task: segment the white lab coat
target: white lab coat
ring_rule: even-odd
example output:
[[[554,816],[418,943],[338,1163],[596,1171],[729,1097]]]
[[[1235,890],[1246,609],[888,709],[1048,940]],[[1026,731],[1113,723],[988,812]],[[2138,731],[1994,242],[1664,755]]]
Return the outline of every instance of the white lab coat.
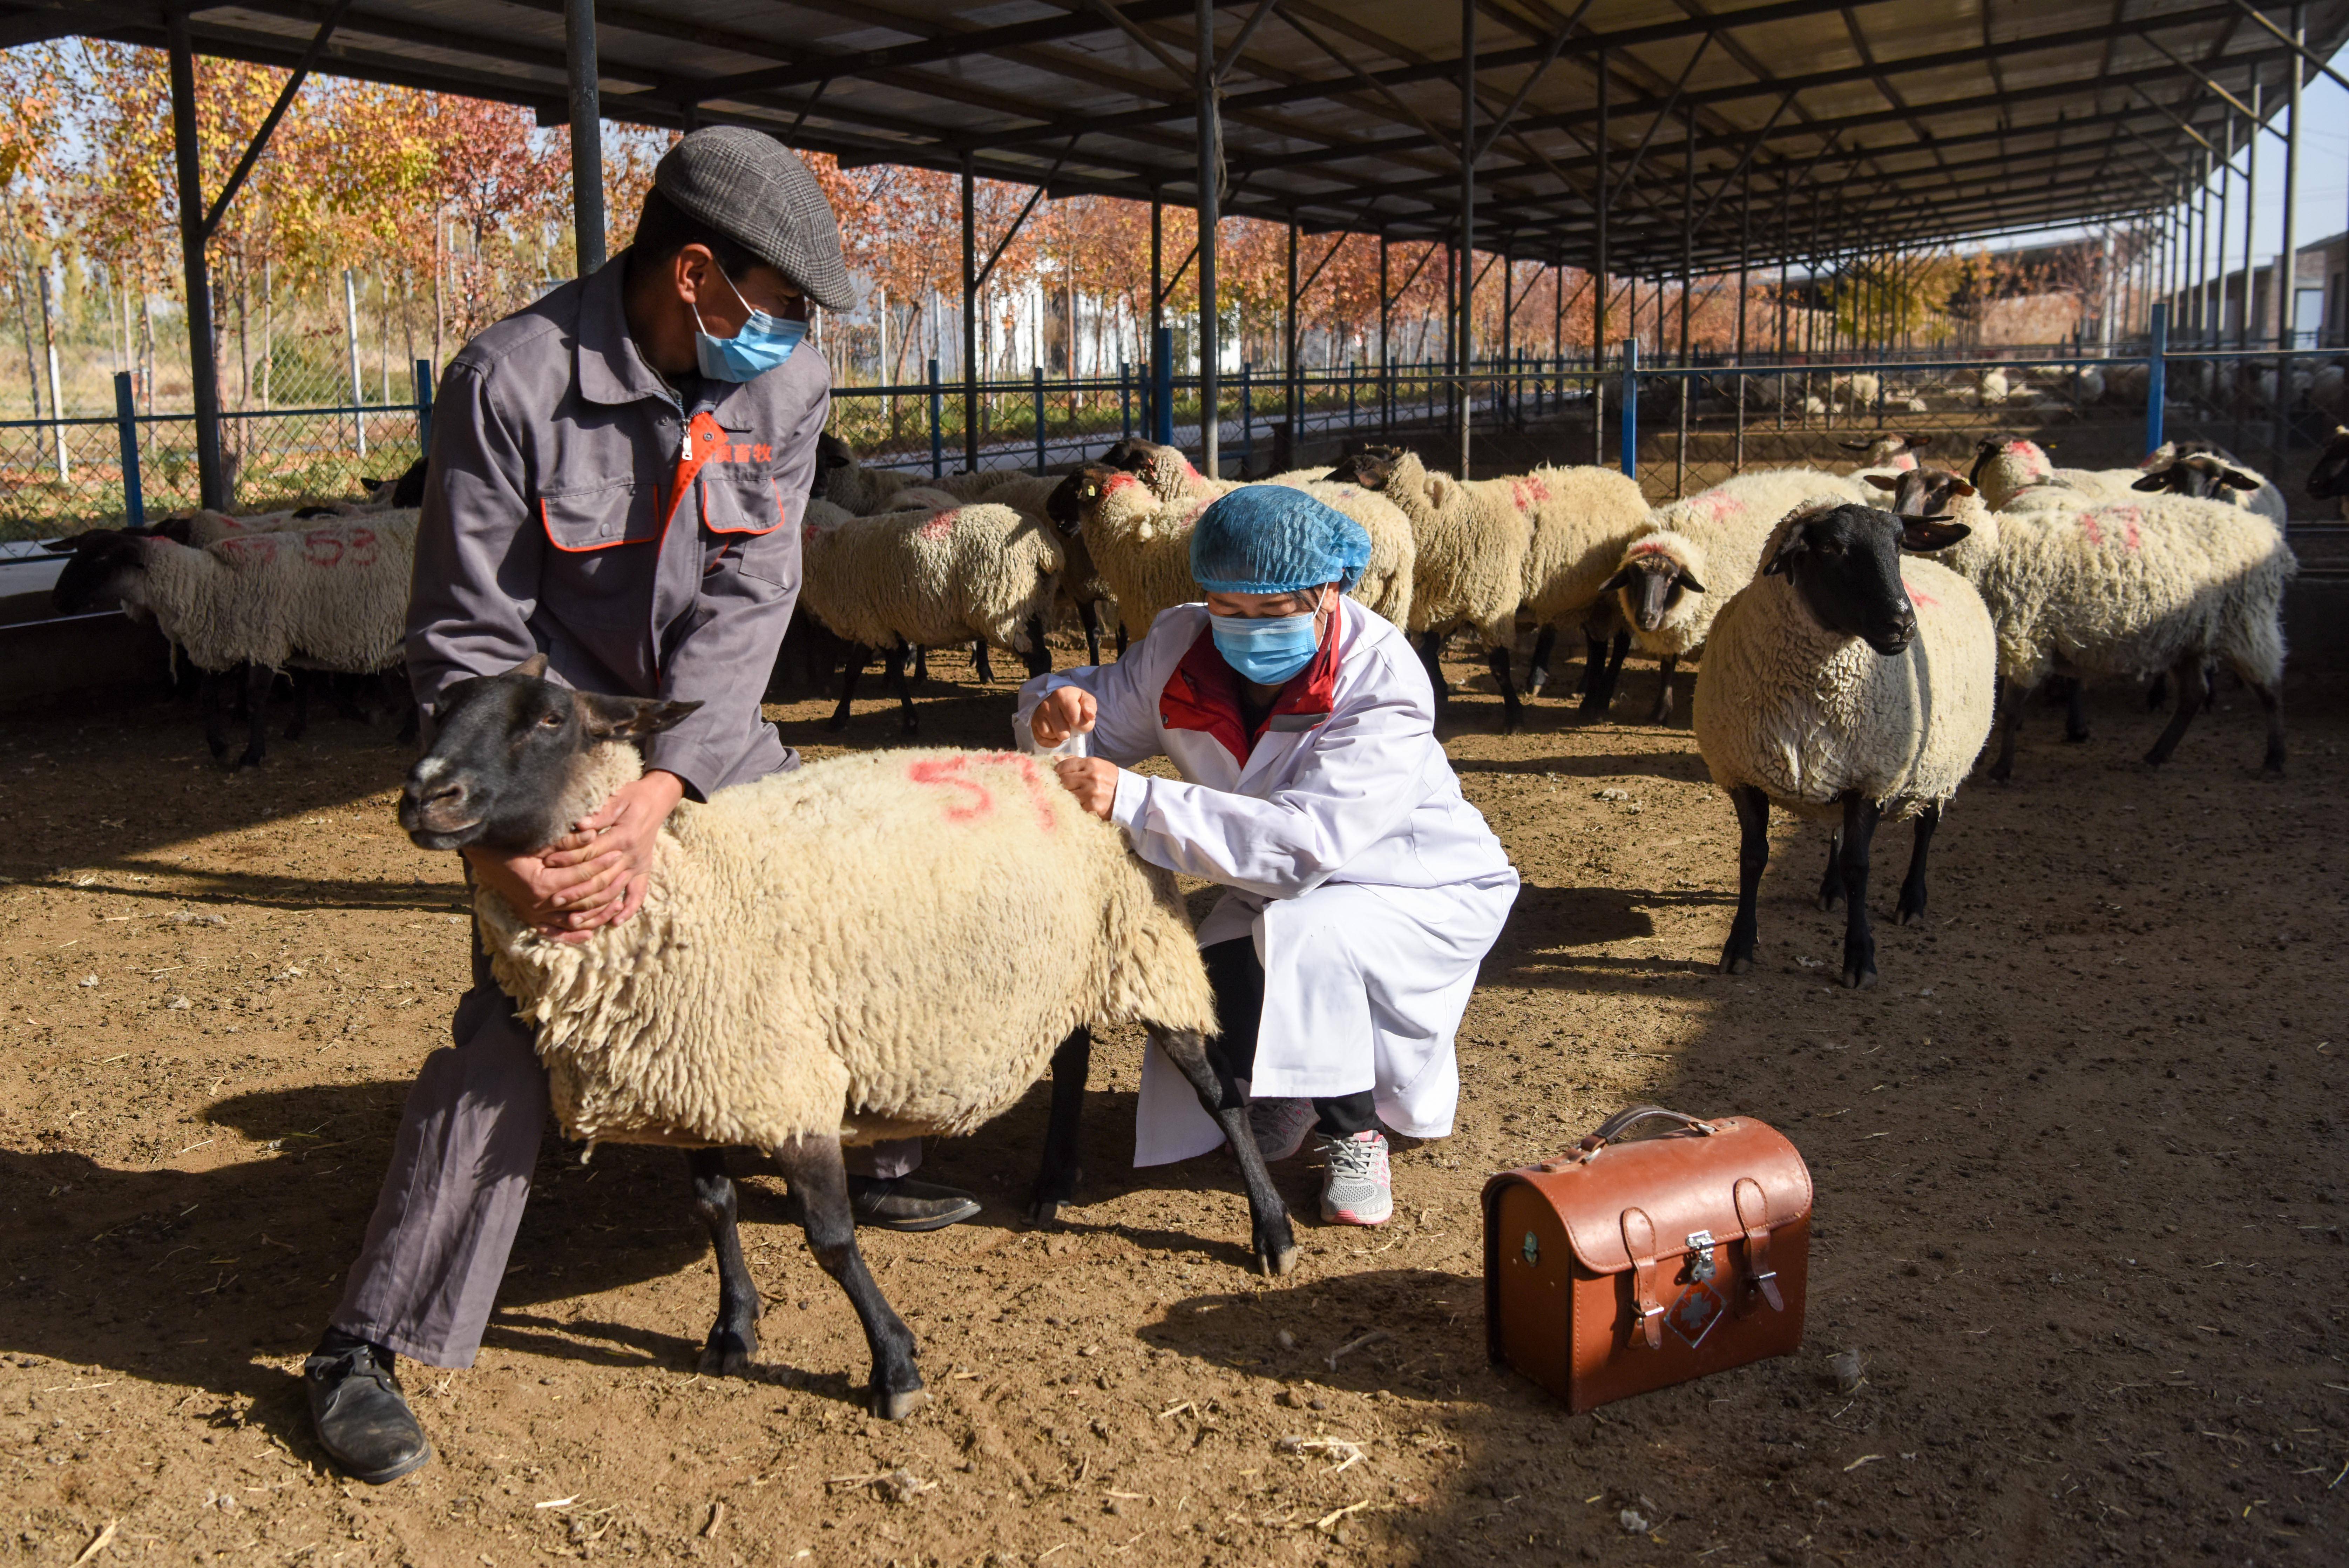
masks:
[[[1186,727],[1167,687],[1208,626],[1203,604],[1170,608],[1118,662],[1039,676],[1023,686],[1014,727],[1027,746],[1030,714],[1050,691],[1072,684],[1092,693],[1099,710],[1086,751],[1122,766],[1163,753],[1180,772],[1181,783],[1121,770],[1112,815],[1143,859],[1229,888],[1197,933],[1202,946],[1250,935],[1266,971],[1265,1001],[1250,1092],[1257,1097],[1328,1097],[1372,1089],[1384,1125],[1413,1137],[1449,1134],[1459,1092],[1453,1041],[1482,961],[1515,899],[1519,878],[1481,815],[1464,797],[1433,729],[1433,689],[1407,639],[1390,623],[1350,599],[1341,601],[1336,674],[1312,711],[1278,712],[1244,761],[1210,729]],[[1138,1108],[1135,1165],[1167,1163],[1217,1147],[1222,1135],[1180,1073],[1154,1047],[1146,1054]]]

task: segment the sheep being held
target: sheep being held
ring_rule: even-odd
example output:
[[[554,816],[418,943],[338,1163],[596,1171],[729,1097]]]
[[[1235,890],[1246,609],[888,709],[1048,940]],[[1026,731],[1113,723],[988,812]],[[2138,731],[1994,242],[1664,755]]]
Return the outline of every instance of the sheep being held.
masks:
[[[1795,509],[1773,532],[1760,575],[1732,597],[1714,619],[1693,697],[1693,731],[1710,774],[1734,803],[1741,828],[1739,905],[1719,966],[1727,974],[1750,970],[1756,953],[1758,883],[1767,861],[1769,807],[1837,822],[1820,905],[1847,901],[1842,977],[1847,987],[1871,989],[1878,974],[1866,901],[1872,837],[1882,818],[1916,818],[1915,840],[1896,916],[1902,924],[1923,918],[1929,851],[1943,807],[1964,779],[1992,727],[1997,680],[1994,628],[1981,598],[1962,577],[1911,553],[1945,549],[1968,531],[1940,519],[1904,519],[1866,505],[1818,502]]]
[[[1093,1025],[1139,1023],[1190,1080],[1232,1144],[1250,1200],[1254,1254],[1268,1275],[1293,1266],[1295,1238],[1249,1128],[1247,1103],[1210,1060],[1215,1000],[1172,876],[1132,857],[1118,828],[1088,814],[1033,756],[919,749],[868,753],[810,764],[678,805],[661,829],[647,896],[636,915],[574,943],[538,935],[494,891],[477,890],[474,915],[496,979],[534,1030],[554,1112],[572,1137],[714,1149],[743,1144],[772,1153],[802,1202],[809,1248],[854,1303],[872,1350],[871,1413],[900,1419],[926,1400],[910,1335],[860,1258],[846,1190],[843,1145],[969,1131],[1017,1102],[1050,1065],[1054,1105],[1030,1213],[1050,1220],[1075,1195],[1078,1120]],[[450,689],[433,747],[408,775],[399,822],[421,848],[524,848],[551,842],[643,770],[633,742],[677,723],[698,704],[582,694],[545,680],[539,659]],[[758,1292],[741,1260],[722,1156],[706,1152],[695,1160],[701,1208],[720,1257],[720,1312],[705,1347],[706,1370],[739,1371],[757,1346]]]

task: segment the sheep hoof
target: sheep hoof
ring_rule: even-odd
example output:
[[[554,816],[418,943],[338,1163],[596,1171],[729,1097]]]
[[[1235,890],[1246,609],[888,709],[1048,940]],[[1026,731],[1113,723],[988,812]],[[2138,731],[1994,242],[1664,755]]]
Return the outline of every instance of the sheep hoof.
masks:
[[[1925,923],[1926,898],[1921,888],[1913,893],[1904,888],[1896,909],[1896,923],[1902,926]]]
[[[701,1375],[730,1376],[744,1375],[750,1370],[757,1346],[757,1334],[755,1326],[738,1331],[720,1323],[711,1329],[697,1366]]]
[[[827,722],[825,726],[827,732],[838,732],[848,725],[850,714],[844,710],[835,712]]]
[[[2146,766],[2158,767],[2167,762],[2167,754],[2158,745],[2148,752],[2142,760]]]
[[[1058,1225],[1061,1221],[1062,1211],[1071,1200],[1063,1197],[1039,1197],[1031,1200],[1027,1211],[1028,1221],[1034,1226]]]
[[[1843,982],[1846,988],[1859,991],[1875,990],[1878,980],[1878,972],[1872,966],[1863,967],[1856,963],[1847,967],[1843,976]]]
[[[264,761],[264,753],[258,748],[250,748],[236,761],[233,771],[241,771],[246,768],[257,768]]]
[[[1817,906],[1824,912],[1831,912],[1842,902],[1841,892],[1822,889],[1817,899]]]
[[[2064,738],[2066,743],[2076,744],[2085,743],[2092,738],[2090,732],[2085,728],[2075,732],[2067,729]]]
[[[207,742],[209,750],[215,762],[225,760],[227,753],[227,743],[225,739],[208,738]]]
[[[871,1414],[878,1418],[893,1422],[901,1421],[912,1416],[929,1403],[930,1396],[926,1388],[917,1386],[909,1390],[875,1389],[870,1404]]]
[[[1744,974],[1751,971],[1754,964],[1754,957],[1751,952],[1744,953],[1724,950],[1719,964],[1719,972],[1733,975]]]
[[[1298,1256],[1298,1249],[1292,1244],[1259,1254],[1260,1272],[1267,1277],[1283,1277],[1294,1272]]]

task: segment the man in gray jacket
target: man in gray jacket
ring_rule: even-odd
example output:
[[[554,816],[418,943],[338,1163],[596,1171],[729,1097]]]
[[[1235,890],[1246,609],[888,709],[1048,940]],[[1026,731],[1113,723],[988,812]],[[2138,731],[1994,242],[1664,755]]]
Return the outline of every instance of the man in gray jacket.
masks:
[[[830,403],[826,362],[802,341],[809,304],[843,310],[854,303],[834,217],[812,174],[776,140],[743,128],[710,128],[686,137],[661,160],[629,251],[481,333],[449,366],[440,389],[409,618],[406,661],[427,723],[451,686],[543,657],[548,675],[581,690],[698,702],[698,711],[646,743],[647,771],[560,842],[526,856],[468,848],[471,875],[549,936],[574,941],[633,915],[643,899],[658,828],[676,803],[796,765],[759,706],[801,583],[800,524]],[[374,1484],[426,1464],[432,1451],[392,1376],[395,1354],[448,1368],[472,1363],[523,1207],[549,1106],[543,1070],[476,943],[472,988],[456,1008],[452,1047],[435,1052],[419,1072],[361,1253],[305,1378],[320,1443],[345,1470]],[[918,1146],[884,1147],[853,1189],[862,1221],[930,1230],[978,1212],[968,1194],[906,1181]]]

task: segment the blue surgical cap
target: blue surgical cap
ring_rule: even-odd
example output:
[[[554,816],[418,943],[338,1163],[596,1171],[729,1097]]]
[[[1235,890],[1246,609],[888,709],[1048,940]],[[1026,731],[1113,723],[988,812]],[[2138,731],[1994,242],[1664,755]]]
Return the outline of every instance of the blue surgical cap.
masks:
[[[1302,491],[1276,484],[1250,484],[1222,496],[1203,511],[1191,535],[1190,560],[1193,575],[1206,591],[1257,594],[1293,593],[1335,581],[1343,592],[1353,588],[1369,562],[1372,546],[1365,530],[1352,519]]]

